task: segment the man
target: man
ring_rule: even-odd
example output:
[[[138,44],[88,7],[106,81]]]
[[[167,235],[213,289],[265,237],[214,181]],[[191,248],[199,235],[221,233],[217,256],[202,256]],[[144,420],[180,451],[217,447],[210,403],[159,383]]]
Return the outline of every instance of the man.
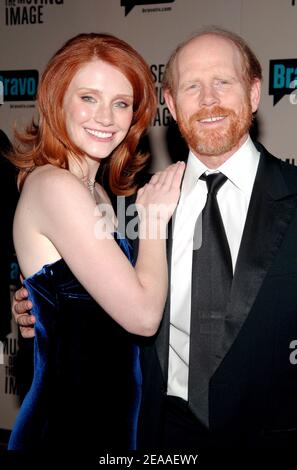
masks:
[[[226,31],[211,29],[197,35],[176,49],[169,61],[164,77],[164,93],[167,104],[190,150],[181,196],[173,228],[173,236],[168,245],[168,256],[171,269],[170,290],[162,324],[157,336],[143,347],[143,395],[140,422],[139,446],[145,449],[190,449],[246,447],[253,448],[294,447],[297,436],[297,367],[292,359],[292,348],[297,337],[297,212],[297,169],[274,158],[261,146],[255,146],[249,136],[253,113],[258,109],[262,76],[260,63],[242,39]],[[213,241],[207,256],[209,262],[199,255],[201,242],[197,233],[202,222],[202,249],[205,242],[203,238],[203,206],[206,212],[207,184],[200,177],[214,172],[228,177],[217,193],[217,201],[227,242],[226,251],[230,258],[231,276],[228,282],[228,273],[212,255]]]
[[[189,147],[189,156],[180,200],[168,244],[168,257],[170,269],[170,290],[162,324],[155,338],[144,340],[142,350],[143,392],[139,426],[139,448],[147,450],[192,450],[223,448],[271,448],[294,447],[297,435],[297,373],[292,349],[297,339],[297,169],[274,158],[260,145],[255,146],[249,136],[253,113],[258,109],[262,76],[259,62],[243,40],[232,33],[216,29],[208,29],[187,41],[174,52],[167,66],[164,83],[164,94],[167,104]],[[19,324],[25,324],[26,316],[20,317]]]

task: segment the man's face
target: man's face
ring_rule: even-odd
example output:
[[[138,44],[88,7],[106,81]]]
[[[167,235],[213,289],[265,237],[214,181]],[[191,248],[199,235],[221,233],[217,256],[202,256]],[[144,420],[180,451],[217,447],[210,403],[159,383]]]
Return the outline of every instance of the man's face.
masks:
[[[178,54],[174,67],[174,82],[175,92],[173,96],[165,92],[169,108],[190,148],[198,158],[208,161],[212,158],[212,162],[220,164],[232,155],[242,144],[246,139],[252,120],[252,113],[257,109],[260,93],[260,84],[258,80],[249,88],[244,81],[242,76],[243,70],[240,53],[230,40],[214,35],[208,34],[194,39]]]

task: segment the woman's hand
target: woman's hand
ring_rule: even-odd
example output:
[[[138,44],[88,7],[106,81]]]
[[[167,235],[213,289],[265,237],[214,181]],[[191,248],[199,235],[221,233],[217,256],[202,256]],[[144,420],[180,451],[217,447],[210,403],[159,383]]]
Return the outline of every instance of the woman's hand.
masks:
[[[180,194],[180,187],[185,167],[185,162],[177,162],[176,164],[172,164],[163,171],[157,172],[145,186],[139,190],[137,195],[136,204],[140,219],[142,221],[146,220],[150,223],[156,222],[156,219],[167,224],[171,217],[177,205]]]

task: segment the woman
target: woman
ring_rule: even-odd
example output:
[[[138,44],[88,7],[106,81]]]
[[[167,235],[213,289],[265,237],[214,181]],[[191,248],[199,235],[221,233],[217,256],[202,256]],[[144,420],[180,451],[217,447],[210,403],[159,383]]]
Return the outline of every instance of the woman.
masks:
[[[33,302],[33,313],[36,318],[35,331],[35,371],[32,386],[24,401],[9,442],[9,450],[41,449],[136,449],[137,416],[140,397],[141,377],[138,360],[138,350],[132,335],[151,336],[158,330],[166,296],[167,280],[164,229],[177,203],[184,165],[179,163],[153,176],[150,182],[138,192],[137,203],[141,208],[139,254],[134,270],[128,244],[117,232],[115,219],[107,193],[94,179],[102,163],[108,170],[110,188],[116,195],[129,195],[135,191],[134,177],[146,160],[137,150],[139,139],[153,118],[155,111],[154,87],[148,67],[139,54],[129,45],[113,36],[96,34],[82,34],[68,41],[50,60],[41,79],[38,92],[39,124],[33,126],[20,138],[26,149],[16,151],[12,161],[20,168],[18,184],[22,190],[14,221],[14,242],[21,270],[26,278],[25,285]],[[161,211],[148,210],[160,204]],[[153,226],[154,239],[148,237]]]

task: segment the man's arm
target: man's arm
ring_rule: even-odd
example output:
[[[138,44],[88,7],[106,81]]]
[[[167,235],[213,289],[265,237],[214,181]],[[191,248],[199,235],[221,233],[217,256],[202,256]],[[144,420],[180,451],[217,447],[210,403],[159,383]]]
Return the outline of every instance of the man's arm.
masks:
[[[29,313],[32,308],[32,302],[28,300],[28,293],[26,289],[22,287],[15,292],[12,303],[12,314],[15,321],[19,326],[21,334],[24,338],[30,338],[34,337],[35,333],[34,328],[35,321],[35,317]]]

